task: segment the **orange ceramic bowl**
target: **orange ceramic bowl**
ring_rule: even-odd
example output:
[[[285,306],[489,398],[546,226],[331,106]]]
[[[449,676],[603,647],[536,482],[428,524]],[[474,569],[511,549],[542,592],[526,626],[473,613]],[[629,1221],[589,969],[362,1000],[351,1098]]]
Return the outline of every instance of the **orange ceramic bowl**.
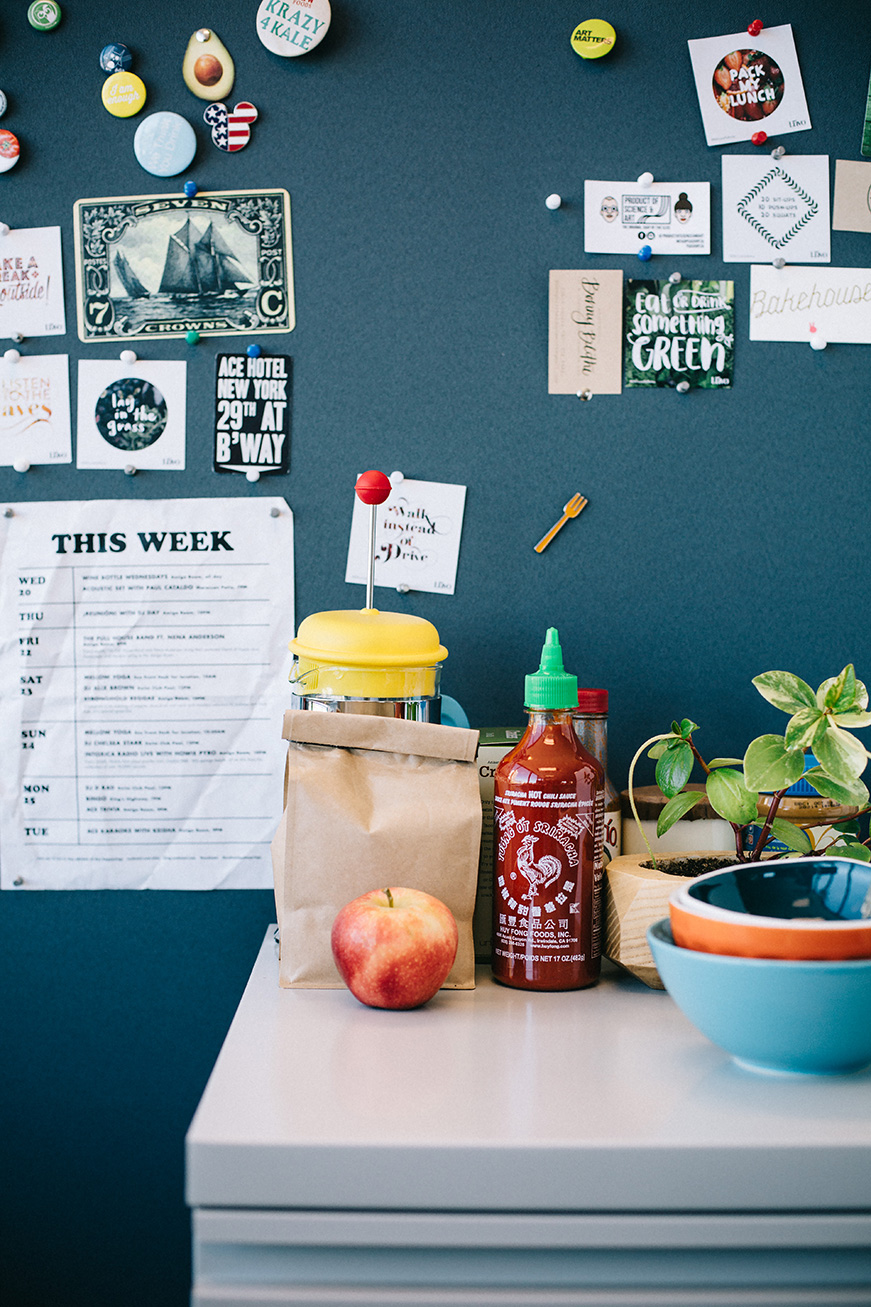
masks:
[[[818,856],[739,865],[703,875],[677,889],[668,903],[674,942],[683,948],[723,955],[792,960],[837,960],[871,958],[871,865],[841,858]]]

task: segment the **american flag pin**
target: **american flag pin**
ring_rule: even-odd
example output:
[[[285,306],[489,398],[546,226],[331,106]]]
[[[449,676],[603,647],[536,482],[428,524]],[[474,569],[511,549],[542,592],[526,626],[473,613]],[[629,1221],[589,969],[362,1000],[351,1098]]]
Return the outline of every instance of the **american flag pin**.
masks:
[[[209,105],[204,112],[204,120],[211,128],[212,141],[218,148],[227,152],[234,152],[243,148],[250,140],[250,125],[258,118],[258,112],[255,106],[248,102],[238,102],[231,113],[223,103],[214,103]]]

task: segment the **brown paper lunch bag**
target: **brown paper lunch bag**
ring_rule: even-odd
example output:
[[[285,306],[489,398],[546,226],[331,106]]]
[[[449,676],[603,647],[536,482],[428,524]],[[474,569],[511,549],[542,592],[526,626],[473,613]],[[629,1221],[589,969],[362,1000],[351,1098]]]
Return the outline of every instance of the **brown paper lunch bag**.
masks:
[[[371,890],[393,885],[423,890],[446,903],[458,921],[459,943],[455,963],[445,983],[445,988],[474,988],[474,950],[472,923],[476,892],[482,814],[476,764],[478,731],[376,716],[297,710],[285,712],[283,736],[288,742],[284,811],[272,848],[280,953],[279,982],[282,987],[343,988],[331,953],[330,934],[335,916],[346,903]]]

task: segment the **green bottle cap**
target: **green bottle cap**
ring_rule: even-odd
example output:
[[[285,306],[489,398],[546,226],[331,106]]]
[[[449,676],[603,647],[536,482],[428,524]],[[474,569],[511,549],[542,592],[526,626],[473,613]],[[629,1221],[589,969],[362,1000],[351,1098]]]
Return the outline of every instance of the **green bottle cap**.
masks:
[[[537,673],[525,676],[525,688],[524,701],[526,708],[538,710],[565,710],[577,708],[577,677],[565,672],[557,628],[549,628],[542,650],[540,667]]]

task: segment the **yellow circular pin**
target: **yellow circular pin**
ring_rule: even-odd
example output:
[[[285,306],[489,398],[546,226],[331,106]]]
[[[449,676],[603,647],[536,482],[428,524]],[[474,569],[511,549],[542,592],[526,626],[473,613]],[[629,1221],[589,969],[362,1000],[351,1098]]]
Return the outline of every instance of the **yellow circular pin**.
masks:
[[[571,40],[572,47],[579,56],[585,59],[593,59],[600,58],[610,53],[616,41],[616,32],[611,24],[601,19],[589,19],[579,24],[572,33]]]
[[[106,78],[101,93],[103,105],[111,115],[124,118],[132,116],[139,112],[145,104],[146,96],[146,87],[139,77],[129,71],[119,71]]]

